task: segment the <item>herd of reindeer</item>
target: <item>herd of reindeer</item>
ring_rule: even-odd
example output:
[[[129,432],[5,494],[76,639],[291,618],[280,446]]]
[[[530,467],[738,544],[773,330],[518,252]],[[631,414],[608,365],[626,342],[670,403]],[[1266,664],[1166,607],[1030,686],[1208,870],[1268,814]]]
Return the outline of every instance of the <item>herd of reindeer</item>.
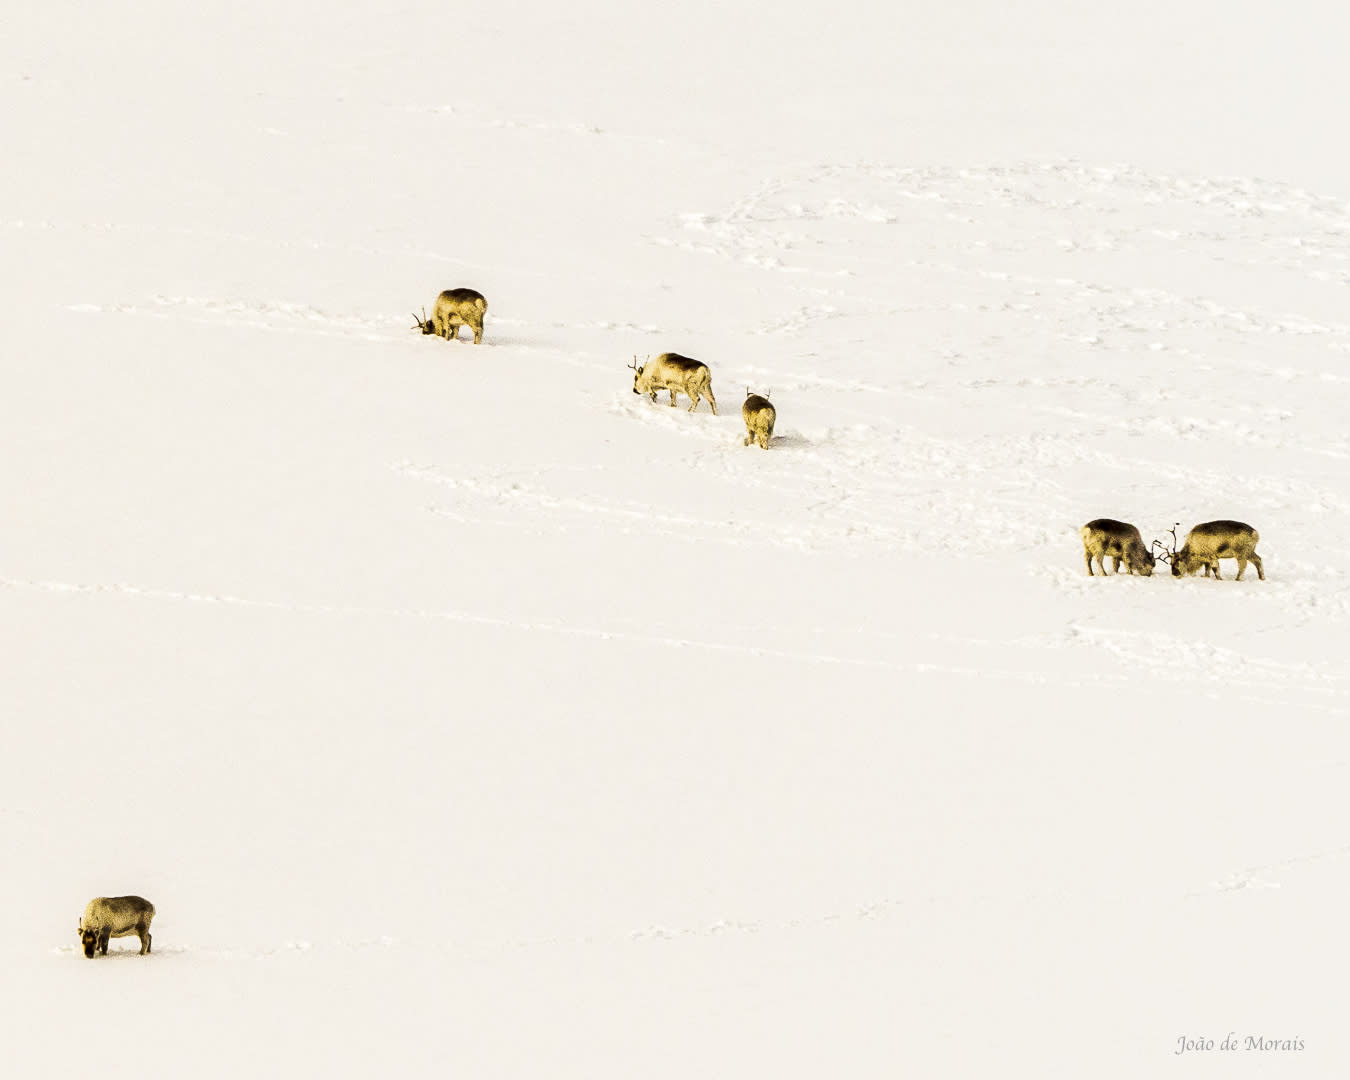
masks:
[[[1260,534],[1249,524],[1228,520],[1206,522],[1193,527],[1181,549],[1177,550],[1175,526],[1171,532],[1173,542],[1170,548],[1156,540],[1147,548],[1138,529],[1131,524],[1102,517],[1085,524],[1080,531],[1088,574],[1094,576],[1093,561],[1105,576],[1105,560],[1111,558],[1113,572],[1117,574],[1123,562],[1129,573],[1151,576],[1159,558],[1170,565],[1174,577],[1190,576],[1203,569],[1204,575],[1220,579],[1219,559],[1234,558],[1238,566],[1237,580],[1241,580],[1249,561],[1255,566],[1261,581],[1265,579],[1262,561],[1254,550]],[[714,415],[718,414],[708,366],[702,362],[673,353],[665,353],[640,365],[635,361],[629,366],[634,372],[633,393],[648,395],[653,402],[661,389],[669,391],[671,407],[675,407],[677,392],[690,398],[689,411],[694,411],[702,398],[706,398]],[[448,339],[457,339],[461,325],[470,327],[475,344],[481,344],[487,301],[477,290],[462,288],[442,291],[435,302],[431,316],[414,317],[416,330]],[[751,393],[748,387],[741,412],[747,429],[744,445],[755,443],[768,450],[777,412],[766,396]]]
[[[1263,562],[1254,549],[1260,538],[1256,529],[1244,523],[1228,520],[1205,522],[1192,528],[1178,551],[1175,526],[1170,547],[1156,539],[1146,548],[1140,530],[1130,523],[1099,517],[1080,528],[1088,574],[1094,577],[1093,562],[1104,577],[1108,558],[1112,563],[1112,572],[1118,574],[1123,563],[1128,573],[1151,576],[1158,561],[1167,562],[1174,577],[1190,576],[1200,571],[1219,580],[1219,559],[1236,559],[1239,581],[1250,562],[1264,581]],[[150,923],[155,914],[154,905],[140,896],[98,897],[89,902],[77,928],[85,957],[107,954],[109,938],[135,935],[140,939],[142,956],[151,949]],[[634,394],[646,394],[654,402],[659,390],[668,390],[672,408],[679,393],[689,397],[691,413],[705,397],[714,415],[718,413],[707,364],[674,353],[665,353],[642,364],[633,361]],[[462,326],[470,327],[475,345],[482,343],[487,302],[480,292],[461,287],[440,292],[429,318],[424,310],[414,329],[455,341]],[[748,432],[743,444],[769,448],[777,412],[767,397],[748,392],[741,411]]]
[[[1147,548],[1138,529],[1131,524],[1102,517],[1085,524],[1080,531],[1088,574],[1094,576],[1093,561],[1105,576],[1105,559],[1111,558],[1113,572],[1118,573],[1123,562],[1129,574],[1151,575],[1159,559],[1169,564],[1174,577],[1190,576],[1203,569],[1204,575],[1220,579],[1219,559],[1234,558],[1238,566],[1237,580],[1241,580],[1249,561],[1255,566],[1261,581],[1265,579],[1262,561],[1254,550],[1260,534],[1249,524],[1228,520],[1206,522],[1193,527],[1179,551],[1176,546],[1175,526],[1171,533],[1173,542],[1170,548],[1156,540]],[[718,414],[708,366],[702,362],[673,353],[665,353],[640,365],[635,361],[629,366],[634,372],[633,393],[648,395],[653,402],[661,389],[669,392],[671,408],[675,406],[677,393],[690,398],[689,412],[695,411],[701,399],[706,398],[714,415]],[[425,334],[458,340],[460,326],[469,326],[475,344],[481,344],[487,301],[477,290],[462,288],[442,291],[435,302],[431,316],[415,317],[415,328]],[[776,409],[766,397],[747,390],[741,413],[747,429],[744,446],[755,442],[763,449],[768,449],[776,420]]]

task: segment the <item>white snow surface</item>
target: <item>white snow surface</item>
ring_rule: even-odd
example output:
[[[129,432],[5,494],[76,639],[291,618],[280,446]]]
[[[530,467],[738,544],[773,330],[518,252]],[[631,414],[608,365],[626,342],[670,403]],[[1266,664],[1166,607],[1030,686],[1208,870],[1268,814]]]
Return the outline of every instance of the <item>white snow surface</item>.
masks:
[[[1350,577],[1350,156],[1336,121],[1350,92],[1344,7],[1211,2],[878,4],[687,0],[683,5],[239,2],[51,3],[11,9],[0,45],[4,282],[0,574],[5,751],[0,760],[0,844],[7,909],[0,1002],[6,1075],[17,1077],[940,1077],[1345,1076],[1350,1067],[1342,993],[1350,880]],[[1087,577],[1077,528],[1099,515],[1134,521],[1148,540],[1217,517],[1256,525],[1268,578]],[[626,364],[669,349],[709,363],[720,415],[635,397]],[[152,955],[124,938],[91,963],[73,933],[88,898],[130,892],[157,904]],[[489,297],[484,345],[419,336],[410,315],[458,285]],[[780,418],[770,451],[744,447],[739,405],[746,387],[771,394]]]

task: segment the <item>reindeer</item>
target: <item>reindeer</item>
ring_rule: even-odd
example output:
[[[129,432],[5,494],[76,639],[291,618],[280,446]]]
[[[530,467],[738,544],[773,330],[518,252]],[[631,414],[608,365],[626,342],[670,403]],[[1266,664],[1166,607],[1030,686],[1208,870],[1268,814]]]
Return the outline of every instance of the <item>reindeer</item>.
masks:
[[[748,446],[754,441],[763,449],[768,449],[776,420],[776,410],[767,396],[752,394],[747,386],[745,400],[742,406],[742,416],[746,425],[747,433],[743,445]]]
[[[717,406],[711,389],[710,370],[701,362],[673,353],[662,353],[653,362],[649,356],[643,365],[638,365],[636,358],[628,367],[635,371],[633,393],[646,394],[655,402],[658,390],[667,389],[670,394],[670,406],[675,407],[677,391],[691,398],[690,412],[695,411],[701,396],[707,398],[713,413],[717,416]]]
[[[435,334],[449,340],[458,340],[459,326],[466,325],[471,328],[475,344],[482,344],[484,319],[488,304],[482,294],[472,289],[459,288],[442,291],[435,302],[431,317],[427,319],[424,307],[421,320],[414,312],[415,327],[425,335]]]
[[[1237,580],[1241,580],[1249,561],[1255,566],[1260,580],[1265,580],[1262,560],[1254,550],[1261,537],[1256,529],[1244,523],[1230,520],[1219,520],[1199,524],[1191,529],[1184,545],[1179,551],[1175,550],[1175,527],[1172,532],[1174,544],[1170,559],[1172,576],[1176,577],[1191,576],[1203,567],[1205,577],[1213,576],[1216,580],[1220,579],[1219,560],[1223,558],[1235,558],[1238,565]]]
[[[1144,547],[1140,532],[1134,525],[1112,519],[1093,519],[1079,530],[1084,546],[1086,567],[1090,576],[1094,576],[1093,565],[1094,557],[1102,576],[1106,575],[1104,559],[1110,557],[1113,563],[1113,573],[1118,573],[1123,560],[1129,573],[1151,576],[1156,562],[1154,554]]]
[[[148,954],[151,949],[150,923],[156,912],[153,904],[139,896],[122,896],[113,898],[99,897],[91,900],[86,907],[77,929],[86,958],[92,958],[100,951],[106,956],[110,938],[137,935],[141,943],[140,955]]]

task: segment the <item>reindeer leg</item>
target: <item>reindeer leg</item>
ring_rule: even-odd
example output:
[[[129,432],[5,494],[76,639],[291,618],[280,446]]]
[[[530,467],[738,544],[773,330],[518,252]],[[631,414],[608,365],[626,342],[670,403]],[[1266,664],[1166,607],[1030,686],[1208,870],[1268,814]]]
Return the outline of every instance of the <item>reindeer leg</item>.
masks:
[[[1254,553],[1250,556],[1250,561],[1257,569],[1259,580],[1265,581],[1265,577],[1262,562],[1259,556]]]

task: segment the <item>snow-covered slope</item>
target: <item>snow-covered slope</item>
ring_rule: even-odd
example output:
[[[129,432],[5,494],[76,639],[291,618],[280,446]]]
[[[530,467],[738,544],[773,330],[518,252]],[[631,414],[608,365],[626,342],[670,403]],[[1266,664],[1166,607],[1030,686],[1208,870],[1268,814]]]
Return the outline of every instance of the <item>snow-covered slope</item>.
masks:
[[[1059,1],[937,9],[723,3],[638,12],[612,4],[501,3],[471,16],[439,5],[153,3],[122,12],[58,3],[11,15],[0,46],[4,313],[0,584],[6,753],[0,759],[0,827],[9,905],[0,1009],[15,1076],[631,1076],[1143,1076],[1177,1060],[1180,1037],[1215,1042],[1179,1055],[1192,1075],[1337,1075],[1350,1064],[1334,987],[1350,869],[1346,819],[1350,508],[1350,316],[1350,160],[1326,128],[1347,87],[1330,6],[1296,23],[1212,3],[1097,12]],[[1098,515],[1135,521],[1147,540],[1230,516],[1257,526],[1268,579],[1088,578],[1077,528]],[[74,924],[90,896],[142,892],[158,906],[151,958],[123,938],[93,964],[77,951]],[[634,396],[628,363],[670,349],[710,364],[719,415]],[[480,288],[490,303],[483,347],[419,336],[411,316],[454,285]],[[770,452],[742,446],[745,388],[771,393],[780,419]]]

